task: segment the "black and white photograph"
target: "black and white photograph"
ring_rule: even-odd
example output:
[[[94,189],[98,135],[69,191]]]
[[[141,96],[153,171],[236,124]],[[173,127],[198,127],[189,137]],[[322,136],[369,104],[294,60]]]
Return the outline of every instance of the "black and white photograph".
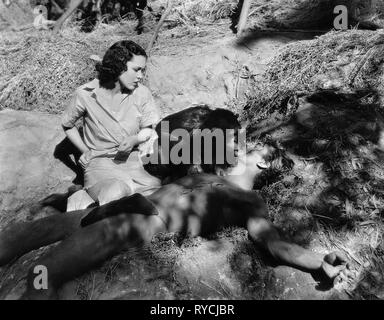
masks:
[[[139,308],[143,319],[157,319],[223,317],[240,319],[245,311],[235,302],[275,300],[384,300],[384,0],[0,0],[0,300],[106,300],[147,301]]]

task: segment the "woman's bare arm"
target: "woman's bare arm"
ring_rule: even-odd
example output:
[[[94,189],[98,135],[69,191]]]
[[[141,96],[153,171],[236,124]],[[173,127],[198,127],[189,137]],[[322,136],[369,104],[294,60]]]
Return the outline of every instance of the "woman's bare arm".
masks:
[[[79,131],[76,126],[72,128],[64,128],[65,133],[68,138],[81,152],[82,153],[89,151],[88,147],[85,144],[83,140],[80,135]]]

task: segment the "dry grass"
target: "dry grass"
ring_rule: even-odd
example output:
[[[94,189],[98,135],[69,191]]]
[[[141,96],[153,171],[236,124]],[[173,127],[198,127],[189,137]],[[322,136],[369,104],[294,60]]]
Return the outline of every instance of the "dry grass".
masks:
[[[255,28],[301,29],[332,29],[334,16],[333,11],[334,7],[341,4],[345,5],[351,9],[351,1],[346,0],[262,0],[253,0],[250,7],[248,23],[248,27]],[[199,20],[206,20],[215,21],[221,19],[239,15],[240,11],[237,7],[239,2],[234,0],[188,0],[184,1],[175,1],[175,8],[173,18],[177,20],[177,12],[180,12],[185,17],[194,21]],[[375,23],[380,26],[384,26],[384,5],[378,3],[375,7],[370,8],[365,2],[365,0],[353,0],[357,3],[360,2],[360,10],[359,21]],[[166,0],[159,0],[160,4],[165,5]],[[358,22],[350,20],[350,24],[354,25]]]
[[[60,36],[55,36],[49,31],[37,31],[31,30],[21,33],[3,33],[0,42],[0,54],[2,58],[0,62],[0,107],[20,110],[37,110],[52,113],[58,113],[63,110],[68,99],[77,87],[87,82],[95,77],[94,62],[89,58],[93,53],[102,56],[106,49],[116,41],[129,38],[134,40],[143,46],[150,35],[139,37],[133,33],[132,23],[109,25],[101,24],[92,34],[80,33],[77,26],[66,28]]]
[[[170,19],[177,19],[181,16],[190,20],[194,21],[198,20],[195,18],[214,21],[225,18],[227,18],[232,14],[235,9],[237,5],[238,1],[234,0],[184,0],[182,1],[173,1],[173,10],[170,16]],[[161,6],[165,7],[167,3],[167,0],[153,0],[150,5],[153,9],[158,11]]]
[[[345,290],[352,299],[375,299],[384,297],[382,262],[384,258],[382,233],[384,229],[384,147],[383,143],[384,127],[383,91],[384,35],[382,31],[373,32],[352,30],[347,32],[332,32],[311,41],[304,41],[287,46],[271,63],[263,79],[252,88],[254,94],[247,104],[248,108],[242,116],[249,119],[250,127],[249,134],[253,130],[258,135],[270,134],[281,141],[295,161],[295,169],[277,181],[270,181],[268,186],[262,189],[263,196],[269,204],[271,219],[295,241],[314,250],[324,252],[331,250],[341,250],[351,261],[357,273],[356,279]]]
[[[232,14],[236,7],[238,2],[234,0],[213,0],[209,1],[203,0],[188,0],[184,1],[179,1],[175,7],[175,9],[181,12],[191,19],[193,19],[197,16],[203,18],[207,18],[213,21],[224,18],[228,18]]]
[[[382,104],[384,100],[384,82],[383,74],[384,52],[384,31],[367,31],[352,30],[343,32],[331,32],[310,41],[300,41],[286,46],[283,51],[270,62],[268,70],[262,77],[256,80],[250,94],[250,98],[245,108],[244,117],[256,122],[267,117],[276,110],[283,111],[294,111],[294,107],[297,96],[314,92],[318,90],[334,90],[348,93],[357,92],[367,93],[373,99],[378,99]]]
[[[53,113],[61,113],[76,88],[93,78],[97,75],[94,70],[95,62],[89,58],[92,54],[102,56],[109,46],[117,41],[125,39],[131,39],[146,48],[153,33],[148,32],[138,36],[135,31],[136,21],[124,20],[118,23],[107,24],[101,23],[92,33],[83,33],[79,31],[79,26],[73,22],[66,26],[61,35],[56,36],[48,31],[5,32],[0,34],[0,108],[11,108],[17,110],[32,110]],[[185,54],[185,47],[199,47],[205,44],[210,44],[212,40],[221,38],[227,34],[227,27],[223,25],[212,26],[206,25],[194,30],[183,24],[171,29],[163,29],[151,53],[153,55]]]
[[[321,117],[312,114],[312,119],[316,123],[313,127],[307,128],[297,125],[292,133],[285,137],[284,143],[295,162],[295,167],[292,173],[283,176],[279,181],[273,182],[261,191],[268,204],[272,220],[296,242],[320,252],[341,251],[349,258],[357,273],[357,279],[346,288],[350,296],[357,299],[383,296],[384,290],[382,283],[382,262],[384,258],[383,244],[384,218],[384,177],[383,173],[384,161],[384,153],[377,143],[377,130],[381,131],[376,121],[376,109],[372,106],[358,110],[361,105],[355,109],[350,105],[345,106],[326,101],[322,106],[327,106],[328,112]]]

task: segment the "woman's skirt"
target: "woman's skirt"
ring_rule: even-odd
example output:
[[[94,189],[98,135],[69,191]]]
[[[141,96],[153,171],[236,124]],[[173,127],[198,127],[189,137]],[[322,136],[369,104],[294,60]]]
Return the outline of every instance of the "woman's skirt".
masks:
[[[152,193],[161,187],[161,181],[157,178],[145,171],[138,151],[132,151],[126,162],[120,162],[116,161],[111,157],[102,157],[91,159],[85,170],[84,181],[84,186],[86,190],[98,183],[104,181],[112,179],[116,179],[124,182],[132,189],[133,193],[139,193],[146,196]]]

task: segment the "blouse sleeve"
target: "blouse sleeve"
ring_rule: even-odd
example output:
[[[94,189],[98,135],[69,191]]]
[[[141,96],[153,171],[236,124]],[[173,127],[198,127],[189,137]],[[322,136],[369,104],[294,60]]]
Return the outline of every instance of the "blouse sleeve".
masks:
[[[78,120],[82,117],[84,116],[86,109],[83,101],[80,95],[80,91],[76,90],[68,105],[66,109],[62,115],[61,122],[62,126],[66,128],[73,128]]]
[[[157,106],[151,93],[149,89],[143,86],[143,92],[144,98],[142,101],[141,112],[142,114],[140,122],[140,128],[157,125],[156,124],[160,121],[160,110]]]

